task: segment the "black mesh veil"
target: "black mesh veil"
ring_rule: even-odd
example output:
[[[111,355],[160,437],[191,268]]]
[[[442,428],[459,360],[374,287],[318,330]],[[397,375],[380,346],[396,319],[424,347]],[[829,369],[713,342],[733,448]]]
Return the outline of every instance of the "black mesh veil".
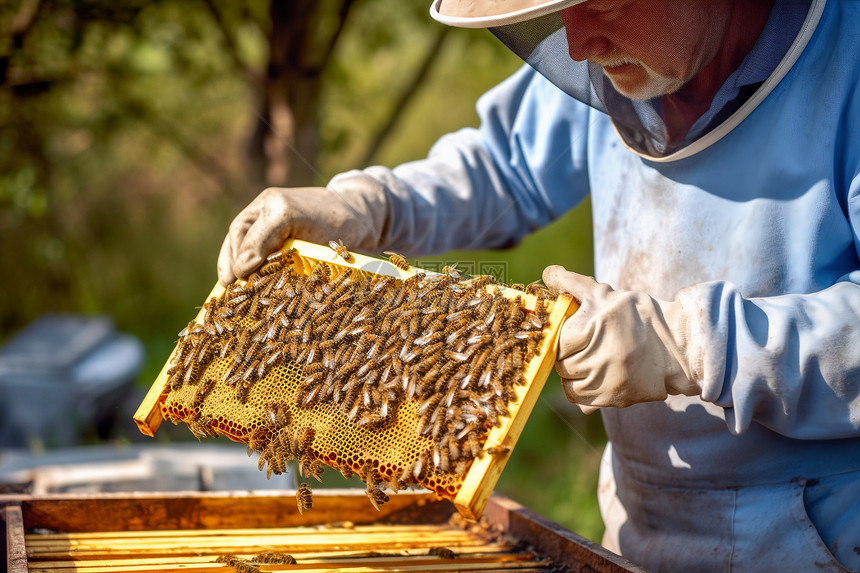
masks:
[[[672,153],[684,146],[685,142],[676,142],[670,146],[667,142],[667,132],[659,111],[659,100],[647,101],[634,101],[620,94],[612,85],[600,66],[572,60],[569,55],[566,33],[559,12],[550,14],[513,24],[491,27],[491,32],[516,54],[567,94],[584,103],[609,115],[619,133],[630,147],[650,156],[664,156]]]
[[[570,56],[567,34],[560,11],[587,0],[434,0],[430,12],[435,19],[448,25],[471,28],[487,28],[515,53],[542,75],[570,96],[608,115],[625,143],[638,152],[655,158],[668,157],[701,140],[713,141],[728,132],[759,104],[789,70],[813,33],[826,0],[774,0],[766,23],[752,49],[714,95],[710,109],[696,120],[685,136],[670,139],[662,113],[662,98],[633,100],[617,91],[601,66],[585,61],[575,61]]]

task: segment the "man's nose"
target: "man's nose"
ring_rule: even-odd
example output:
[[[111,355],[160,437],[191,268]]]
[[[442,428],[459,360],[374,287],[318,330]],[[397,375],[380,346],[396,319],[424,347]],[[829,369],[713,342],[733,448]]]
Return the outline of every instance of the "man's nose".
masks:
[[[613,46],[602,30],[599,18],[594,17],[590,11],[579,4],[562,10],[560,14],[564,25],[571,59],[581,61],[608,53]]]

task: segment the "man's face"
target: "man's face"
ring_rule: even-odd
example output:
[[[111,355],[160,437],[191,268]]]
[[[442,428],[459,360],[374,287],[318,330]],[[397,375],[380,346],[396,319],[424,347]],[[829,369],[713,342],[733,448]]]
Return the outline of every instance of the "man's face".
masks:
[[[566,31],[570,57],[578,61],[588,60],[601,66],[617,91],[634,100],[648,99],[676,92],[712,60],[719,49],[728,24],[728,9],[722,0],[591,0],[561,11],[561,15]]]

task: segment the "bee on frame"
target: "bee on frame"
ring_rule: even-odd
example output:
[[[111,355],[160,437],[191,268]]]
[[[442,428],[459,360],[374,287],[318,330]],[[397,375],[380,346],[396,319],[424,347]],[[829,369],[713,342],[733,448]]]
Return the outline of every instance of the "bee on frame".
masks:
[[[384,251],[385,255],[389,256],[389,262],[399,269],[406,271],[410,270],[410,265],[405,257],[397,253],[389,251]]]
[[[347,247],[343,243],[343,241],[339,239],[338,241],[329,241],[329,245],[331,249],[335,251],[335,257],[339,256],[347,262],[352,262],[353,257],[348,251]]]

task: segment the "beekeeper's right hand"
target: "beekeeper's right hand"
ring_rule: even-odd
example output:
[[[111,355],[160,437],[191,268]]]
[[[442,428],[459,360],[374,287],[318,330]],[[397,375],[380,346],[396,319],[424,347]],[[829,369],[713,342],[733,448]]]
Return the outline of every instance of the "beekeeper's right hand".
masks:
[[[348,181],[343,181],[337,191],[322,187],[282,188],[268,188],[258,195],[233,221],[223,242],[218,259],[217,267],[219,282],[226,287],[238,278],[245,278],[259,266],[269,254],[279,248],[287,238],[296,238],[323,244],[333,240],[342,240],[346,247],[352,250],[374,250],[379,246],[387,215],[386,198],[381,186],[369,185],[364,181],[340,190]]]

